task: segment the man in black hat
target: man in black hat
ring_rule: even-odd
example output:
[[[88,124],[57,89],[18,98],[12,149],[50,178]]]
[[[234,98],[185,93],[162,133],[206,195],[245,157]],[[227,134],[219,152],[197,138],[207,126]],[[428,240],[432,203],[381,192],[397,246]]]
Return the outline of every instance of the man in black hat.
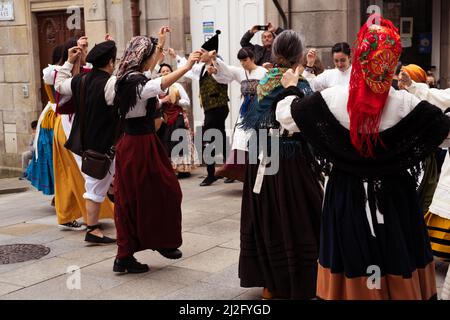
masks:
[[[219,43],[219,37],[220,31],[218,30],[214,36],[204,43],[200,50],[203,52],[200,62],[193,67],[191,71],[186,74],[185,77],[199,81],[200,89],[200,102],[204,112],[204,117],[203,134],[210,129],[215,129],[220,131],[222,136],[222,154],[225,162],[226,133],[225,130],[225,122],[229,113],[228,100],[228,86],[217,82],[213,76],[213,58],[218,51]],[[199,186],[209,186],[217,180],[215,176],[215,163],[207,163],[207,176]],[[169,50],[169,54],[176,59],[178,68],[186,64],[186,59],[177,56],[173,50]],[[215,157],[217,142],[214,140],[215,146],[214,150],[210,156]],[[203,140],[204,147],[213,142]]]
[[[117,127],[117,118],[114,113],[113,103],[115,92],[116,77],[112,76],[115,65],[117,49],[114,41],[109,40],[95,46],[87,56],[86,61],[93,65],[93,70],[86,74],[79,74],[72,78],[71,71],[75,62],[81,53],[81,48],[77,47],[70,48],[68,60],[58,72],[55,83],[56,90],[62,95],[73,96],[76,111],[72,129],[65,146],[74,153],[81,156],[84,150],[93,150],[103,154],[108,153],[114,144]],[[115,239],[104,236],[98,224],[100,207],[105,198],[113,179],[115,166],[113,160],[108,175],[100,181],[83,173],[86,191],[83,196],[86,200],[87,220],[87,233],[85,238],[86,242],[106,244],[114,243]],[[80,97],[84,97],[83,102]]]

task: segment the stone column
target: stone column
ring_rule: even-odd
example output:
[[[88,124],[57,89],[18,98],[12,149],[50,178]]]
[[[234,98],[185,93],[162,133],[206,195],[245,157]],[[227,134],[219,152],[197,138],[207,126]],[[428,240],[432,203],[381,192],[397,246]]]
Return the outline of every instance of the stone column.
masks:
[[[104,37],[107,32],[106,8],[105,4],[105,0],[84,0],[84,6],[85,26],[86,34],[89,39],[89,47],[92,48],[96,43],[104,42]]]
[[[117,56],[119,59],[122,55],[125,48],[127,42],[132,38],[131,15],[131,9],[130,0],[107,0],[106,3],[107,29],[108,31],[113,37],[116,42],[118,48],[118,52]]]

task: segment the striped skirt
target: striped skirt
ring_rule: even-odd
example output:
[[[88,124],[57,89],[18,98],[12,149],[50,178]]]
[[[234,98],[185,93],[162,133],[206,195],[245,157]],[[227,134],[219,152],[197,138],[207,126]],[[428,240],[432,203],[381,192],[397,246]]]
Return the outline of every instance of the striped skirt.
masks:
[[[434,256],[446,262],[450,262],[450,220],[441,217],[432,213],[433,212],[428,212],[425,216],[425,220],[427,227],[433,253]]]

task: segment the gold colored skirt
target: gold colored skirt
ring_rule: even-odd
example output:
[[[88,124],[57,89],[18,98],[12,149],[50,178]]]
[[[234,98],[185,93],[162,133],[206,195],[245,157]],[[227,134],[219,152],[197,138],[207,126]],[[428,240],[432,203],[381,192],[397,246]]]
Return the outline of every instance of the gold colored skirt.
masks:
[[[58,116],[55,121],[53,151],[53,159],[55,182],[55,207],[59,224],[65,224],[83,217],[84,221],[87,222],[87,214],[84,196],[85,190],[85,181],[76,162],[72,153],[64,147],[66,139],[61,120],[61,116]],[[114,205],[107,197],[101,206],[100,213],[100,219],[114,219]]]

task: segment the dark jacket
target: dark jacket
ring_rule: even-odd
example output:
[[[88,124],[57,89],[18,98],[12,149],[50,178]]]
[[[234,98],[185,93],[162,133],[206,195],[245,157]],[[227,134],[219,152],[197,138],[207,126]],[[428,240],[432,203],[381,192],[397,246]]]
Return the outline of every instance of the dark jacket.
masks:
[[[247,47],[251,48],[254,52],[255,56],[255,63],[260,66],[267,62],[273,63],[272,59],[271,58],[271,49],[267,49],[261,45],[253,44],[250,42],[254,35],[251,31],[247,31],[242,38],[240,43],[242,47]],[[284,31],[282,28],[278,28],[275,33],[275,35],[277,35]]]

